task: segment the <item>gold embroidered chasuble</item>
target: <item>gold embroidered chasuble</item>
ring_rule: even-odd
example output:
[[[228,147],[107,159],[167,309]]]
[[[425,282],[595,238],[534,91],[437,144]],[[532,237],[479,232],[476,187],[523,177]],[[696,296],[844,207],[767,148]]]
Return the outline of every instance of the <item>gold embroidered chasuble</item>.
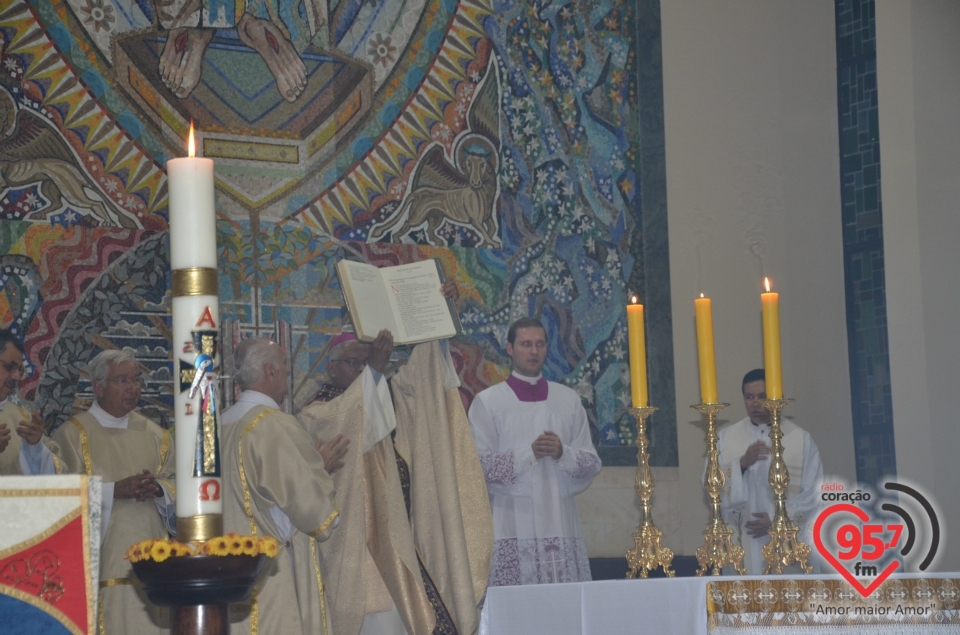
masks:
[[[224,490],[224,531],[245,535],[272,536],[281,543],[280,553],[266,563],[250,603],[231,607],[231,630],[234,635],[248,633],[264,635],[333,634],[324,618],[328,608],[323,593],[324,581],[316,560],[316,540],[325,540],[343,530],[334,530],[338,513],[334,499],[334,483],[323,468],[323,463],[311,440],[294,417],[259,404],[250,409],[238,422],[224,426],[221,440]],[[269,510],[277,506],[290,521],[292,536],[283,535]],[[337,579],[327,576],[335,584]]]
[[[338,581],[331,594],[331,611],[337,635],[357,635],[381,581],[369,579],[379,573],[410,635],[457,632],[464,635],[476,632],[479,616],[477,605],[485,592],[492,546],[492,528],[488,496],[467,420],[457,388],[444,389],[444,356],[437,342],[417,345],[409,361],[393,381],[397,420],[396,449],[389,436],[363,454],[364,404],[360,380],[355,381],[342,395],[327,403],[313,403],[301,412],[299,418],[312,437],[328,440],[338,433],[351,440],[344,467],[333,475],[345,530],[321,547],[321,564],[325,574]],[[408,518],[397,462],[397,450],[410,471],[411,509]],[[375,572],[364,566],[367,547],[377,568]],[[421,570],[431,577],[425,583]]]
[[[155,606],[148,601],[125,555],[130,546],[141,540],[168,537],[165,522],[153,501],[137,502],[133,499],[114,499],[107,527],[101,528],[102,544],[100,563],[100,591],[98,613],[99,633],[108,635],[132,633],[142,634],[167,632],[169,627],[168,611]],[[114,483],[146,469],[158,477],[172,498],[176,495],[173,480],[175,466],[174,445],[171,433],[136,412],[130,412],[127,429],[103,427],[89,411],[72,417],[54,432],[54,440],[60,445],[62,458],[68,472],[101,476],[105,483]]]
[[[337,501],[341,516],[341,530],[319,548],[319,562],[325,577],[337,581],[329,590],[332,625],[337,635],[356,635],[360,633],[365,614],[390,610],[391,597],[410,635],[433,632],[434,612],[424,591],[410,527],[407,517],[391,438],[387,435],[364,454],[364,403],[361,380],[357,379],[343,394],[328,402],[311,404],[300,412],[298,419],[313,439],[321,438],[328,442],[338,433],[350,440],[343,467],[332,475],[337,487]],[[368,564],[368,550],[375,567]],[[389,593],[389,598],[383,598],[383,592]]]
[[[24,441],[17,433],[17,428],[21,421],[26,421],[30,420],[30,414],[24,409],[8,400],[0,408],[0,424],[6,424],[7,428],[11,434],[11,438],[6,448],[0,454],[0,475],[19,475],[23,474],[20,464],[21,445]],[[64,467],[60,455],[60,447],[49,437],[44,435],[41,440],[51,452],[55,468],[57,474],[64,473]]]
[[[455,624],[460,635],[475,633],[479,625],[479,604],[486,591],[493,548],[493,524],[487,488],[467,416],[458,390],[459,381],[448,355],[435,340],[415,347],[406,366],[401,369],[391,382],[397,422],[396,451],[406,459],[410,467],[411,520],[416,548]]]

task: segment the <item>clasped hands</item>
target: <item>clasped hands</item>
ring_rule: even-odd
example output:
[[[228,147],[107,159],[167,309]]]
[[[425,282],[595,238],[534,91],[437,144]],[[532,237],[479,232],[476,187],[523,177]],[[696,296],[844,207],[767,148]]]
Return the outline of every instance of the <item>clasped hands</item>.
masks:
[[[551,431],[546,431],[533,442],[532,447],[535,459],[539,459],[546,456],[559,460],[563,453],[563,445],[558,435]]]
[[[43,435],[44,429],[43,421],[39,411],[34,411],[29,421],[21,421],[18,425],[16,431],[17,435],[24,439],[30,445],[34,445],[40,441]],[[0,452],[4,451],[8,445],[12,437],[12,433],[6,424],[0,424]]]
[[[156,475],[152,474],[149,470],[144,469],[142,473],[132,475],[114,483],[114,499],[134,499],[138,502],[143,502],[150,499],[163,496],[163,492],[162,488],[156,480]]]

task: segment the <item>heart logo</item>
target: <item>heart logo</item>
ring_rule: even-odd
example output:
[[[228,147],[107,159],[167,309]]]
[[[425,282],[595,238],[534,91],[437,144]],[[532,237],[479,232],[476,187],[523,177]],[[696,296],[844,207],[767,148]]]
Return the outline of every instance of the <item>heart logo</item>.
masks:
[[[890,562],[884,570],[878,574],[870,584],[865,586],[835,557],[823,543],[821,535],[821,530],[824,523],[831,515],[838,513],[850,513],[856,516],[863,522],[868,522],[870,518],[865,511],[853,505],[840,503],[833,505],[822,512],[816,520],[813,531],[814,543],[821,556],[833,566],[863,597],[867,597],[875,590],[892,574],[899,564],[897,560]]]

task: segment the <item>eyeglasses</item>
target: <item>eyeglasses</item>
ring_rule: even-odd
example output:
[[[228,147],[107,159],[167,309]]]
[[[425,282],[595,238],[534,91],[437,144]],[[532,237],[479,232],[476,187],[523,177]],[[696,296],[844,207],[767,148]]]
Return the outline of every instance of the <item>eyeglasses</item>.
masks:
[[[7,373],[17,373],[21,375],[25,375],[26,369],[24,362],[8,361],[0,361],[0,366],[2,366]]]
[[[361,369],[365,367],[367,363],[365,360],[359,358],[353,357],[333,360],[330,362],[336,362],[345,364],[349,366],[354,369]]]
[[[132,377],[124,375],[114,378],[108,378],[107,381],[114,383],[120,387],[125,388],[133,386],[143,387],[143,380],[141,375],[137,374]]]

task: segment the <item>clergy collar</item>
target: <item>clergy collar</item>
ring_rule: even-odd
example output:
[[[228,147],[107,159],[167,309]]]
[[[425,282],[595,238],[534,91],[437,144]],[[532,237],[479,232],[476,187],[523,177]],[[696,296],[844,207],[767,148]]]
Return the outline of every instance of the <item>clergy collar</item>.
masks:
[[[548,383],[541,373],[537,378],[530,378],[519,375],[514,371],[508,378],[506,382],[521,402],[541,402],[546,400],[548,395]]]
[[[121,418],[115,417],[104,410],[95,399],[89,411],[98,421],[103,427],[121,429],[127,429],[129,425],[129,413]]]
[[[243,401],[247,402],[251,402],[258,405],[262,405],[279,410],[281,407],[276,402],[276,401],[266,394],[253,390],[243,390],[238,399],[237,404]]]
[[[536,384],[543,378],[542,373],[538,373],[537,377],[531,377],[519,374],[515,370],[511,372],[511,376],[532,385]]]

